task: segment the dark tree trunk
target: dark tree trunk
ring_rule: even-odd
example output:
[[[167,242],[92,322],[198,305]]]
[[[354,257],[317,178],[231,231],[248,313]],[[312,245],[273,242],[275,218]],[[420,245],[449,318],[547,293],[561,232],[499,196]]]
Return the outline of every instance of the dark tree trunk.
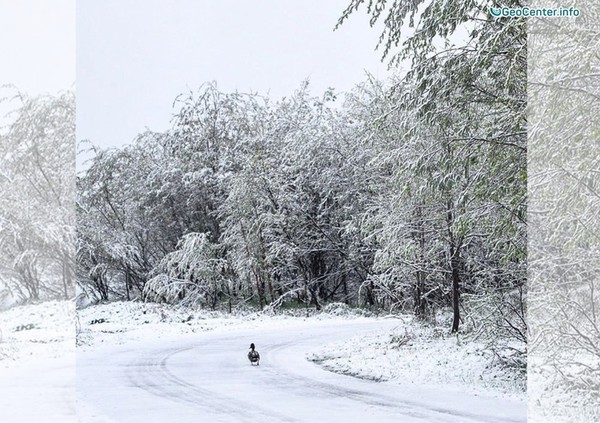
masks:
[[[366,296],[367,304],[371,307],[375,306],[374,289],[374,285],[372,281],[367,285]]]
[[[342,276],[343,280],[342,281],[343,292],[344,296],[344,300],[345,304],[349,305],[350,304],[348,290],[347,277],[346,273],[343,273]]]
[[[415,237],[419,245],[419,261],[418,265],[419,267],[415,274],[416,282],[415,280],[414,299],[414,312],[417,317],[425,317],[427,310],[427,306],[425,298],[423,298],[425,291],[425,271],[423,270],[425,265],[425,258],[424,254],[425,250],[425,230],[424,226],[421,206],[418,206],[416,212],[416,224]]]
[[[324,259],[322,253],[318,252],[317,253],[311,254],[309,258],[310,280],[310,284],[311,302],[319,309],[317,298],[319,296],[325,300],[327,299],[327,291],[325,286],[326,280],[326,274]]]
[[[423,318],[426,314],[426,303],[423,297],[424,291],[424,272],[421,270],[416,270],[416,284],[414,292],[414,312],[417,317]]]
[[[128,270],[127,269],[125,273],[125,277],[126,295],[127,301],[129,301],[131,300],[130,295],[130,287],[131,283],[130,278],[130,274]]]
[[[452,333],[458,332],[460,319],[459,297],[460,279],[459,267],[460,265],[460,251],[458,246],[451,245],[451,262],[452,284],[452,294],[453,316]]]
[[[268,286],[270,299],[270,303],[273,303],[275,300],[275,294],[271,278],[270,276],[267,276],[267,280],[268,280],[267,284]]]
[[[454,216],[454,212],[453,201],[448,200],[447,205],[447,210],[446,214],[448,238],[449,242],[450,266],[452,285],[452,297],[453,319],[451,332],[454,333],[458,332],[460,320],[460,300],[459,296],[460,284],[460,265],[461,263],[460,252],[462,240],[458,239],[452,228]]]
[[[227,291],[228,299],[228,311],[230,315],[232,312],[232,294],[231,290],[228,285]]]
[[[260,280],[260,279],[256,273],[255,271],[255,276],[257,292],[258,293],[259,305],[260,310],[262,310],[266,304],[265,300],[264,289],[264,285]]]
[[[315,306],[316,310],[320,311],[322,307],[321,306],[318,300],[318,296],[315,288],[314,287],[309,289],[311,296],[311,303]]]

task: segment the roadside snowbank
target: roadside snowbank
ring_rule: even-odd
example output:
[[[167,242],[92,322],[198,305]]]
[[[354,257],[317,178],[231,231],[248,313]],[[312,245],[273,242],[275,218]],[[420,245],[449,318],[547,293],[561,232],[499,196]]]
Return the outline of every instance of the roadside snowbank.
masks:
[[[289,327],[299,320],[314,319],[318,320],[351,319],[367,318],[368,313],[360,310],[353,310],[344,305],[336,304],[326,306],[321,314],[300,309],[281,314],[266,312],[237,311],[232,314],[219,311],[196,310],[188,307],[175,307],[162,304],[134,302],[113,302],[89,306],[77,311],[77,348],[85,350],[99,344],[121,344],[133,341],[165,337],[175,335],[217,330],[251,329],[268,322],[275,327]]]
[[[526,376],[520,372],[506,368],[499,363],[484,344],[459,337],[447,335],[438,328],[424,326],[415,321],[409,316],[404,316],[404,323],[390,332],[377,333],[367,337],[357,337],[343,343],[334,343],[327,345],[307,355],[308,359],[330,371],[376,381],[386,381],[390,383],[441,386],[475,394],[485,392],[489,395],[523,399],[526,395]]]
[[[536,354],[530,361],[528,377],[528,389],[530,405],[529,419],[531,422],[568,423],[575,421],[580,422],[600,422],[600,405],[598,401],[598,394],[600,386],[600,375],[596,372],[590,370],[597,362],[593,356],[579,356],[577,360],[590,366],[590,369],[582,370],[581,366],[568,366],[563,363],[557,362],[553,365],[551,359]],[[555,366],[559,367],[561,375]]]
[[[75,307],[72,301],[51,301],[45,303],[17,306],[0,313],[0,329],[2,335],[0,341],[0,413],[2,421],[14,423],[45,422],[50,423],[76,423],[75,402]]]
[[[23,361],[30,360],[58,358],[74,353],[75,343],[75,310],[74,303],[67,301],[51,301],[40,304],[17,306],[0,313],[0,366],[6,367],[16,364],[22,364]]]

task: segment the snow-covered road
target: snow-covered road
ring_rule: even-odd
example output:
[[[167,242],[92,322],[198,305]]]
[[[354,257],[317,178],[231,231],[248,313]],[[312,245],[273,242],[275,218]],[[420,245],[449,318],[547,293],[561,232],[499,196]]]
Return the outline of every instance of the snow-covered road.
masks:
[[[0,368],[0,421],[8,423],[31,423],[35,422],[54,423],[72,423],[76,422],[75,409],[75,358],[73,354],[57,359],[28,360],[13,367]]]
[[[172,338],[96,348],[92,351],[77,353],[77,388],[79,421],[83,423],[188,422],[393,422],[526,422],[526,402],[467,395],[446,389],[373,382],[331,373],[306,360],[306,352],[326,343],[397,326],[399,321],[360,319],[322,321],[308,320],[282,324],[260,324],[253,328],[206,332]],[[261,366],[251,366],[245,356],[252,341],[261,353]]]

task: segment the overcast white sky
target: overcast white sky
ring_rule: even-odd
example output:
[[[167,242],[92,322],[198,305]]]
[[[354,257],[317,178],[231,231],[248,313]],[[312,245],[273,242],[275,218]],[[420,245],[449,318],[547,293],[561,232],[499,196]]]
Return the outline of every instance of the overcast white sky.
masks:
[[[74,89],[75,77],[75,0],[0,0],[0,85],[13,84],[21,91],[33,96],[46,93],[54,94],[65,89]]]
[[[349,0],[222,0],[218,1],[200,0],[78,0],[77,8],[77,139],[86,139],[103,146],[118,146],[129,142],[146,128],[159,131],[167,129],[173,112],[172,102],[179,93],[198,88],[203,82],[217,81],[220,90],[267,93],[276,98],[291,94],[305,78],[310,78],[313,94],[320,94],[329,86],[345,92],[364,79],[366,70],[382,78],[386,73],[386,65],[380,62],[380,53],[374,50],[380,31],[369,28],[366,12],[362,9],[337,31],[332,30]]]

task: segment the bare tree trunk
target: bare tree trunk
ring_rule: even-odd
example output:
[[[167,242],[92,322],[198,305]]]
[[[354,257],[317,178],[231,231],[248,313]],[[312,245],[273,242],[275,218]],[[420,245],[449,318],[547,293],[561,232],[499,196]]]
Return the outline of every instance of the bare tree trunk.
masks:
[[[125,279],[126,295],[127,301],[129,301],[131,300],[130,295],[130,284],[131,286],[130,275],[129,270],[126,270],[125,275]]]
[[[259,308],[262,310],[266,304],[264,293],[264,287],[262,282],[261,282],[259,277],[256,271],[254,272],[255,276],[255,280],[259,301]]]
[[[275,301],[275,295],[273,286],[272,281],[270,276],[267,276],[267,284],[269,291],[270,299],[270,303],[274,303],[272,302]]]
[[[452,333],[458,332],[460,320],[460,300],[459,296],[460,282],[460,247],[461,249],[460,241],[457,241],[455,234],[452,229],[453,219],[453,204],[451,200],[448,200],[447,205],[447,228],[449,240],[450,265],[452,284],[452,300],[453,314]]]
[[[374,285],[372,281],[371,280],[367,286],[366,293],[366,299],[369,306],[373,307],[375,304],[375,300],[373,290],[374,292]]]
[[[425,259],[424,255],[425,249],[425,232],[421,206],[417,206],[416,215],[416,225],[415,236],[419,245],[419,255],[418,268],[415,273],[416,283],[414,291],[414,312],[417,317],[424,317],[426,314],[426,302],[423,296],[425,289],[425,272],[423,268],[425,264]]]
[[[343,273],[342,276],[343,279],[342,282],[344,297],[344,303],[348,305],[350,304],[349,298],[347,281],[347,277],[346,273]]]
[[[71,274],[69,263],[69,256],[64,256],[62,262],[62,271],[63,291],[63,295],[65,300],[69,299],[69,289],[72,283],[72,279]]]
[[[460,258],[460,252],[459,248],[451,244],[450,250],[451,256],[452,287],[453,296],[452,298],[453,310],[453,321],[452,328],[451,332],[454,333],[458,332],[460,319],[459,296],[460,278],[459,270]]]

